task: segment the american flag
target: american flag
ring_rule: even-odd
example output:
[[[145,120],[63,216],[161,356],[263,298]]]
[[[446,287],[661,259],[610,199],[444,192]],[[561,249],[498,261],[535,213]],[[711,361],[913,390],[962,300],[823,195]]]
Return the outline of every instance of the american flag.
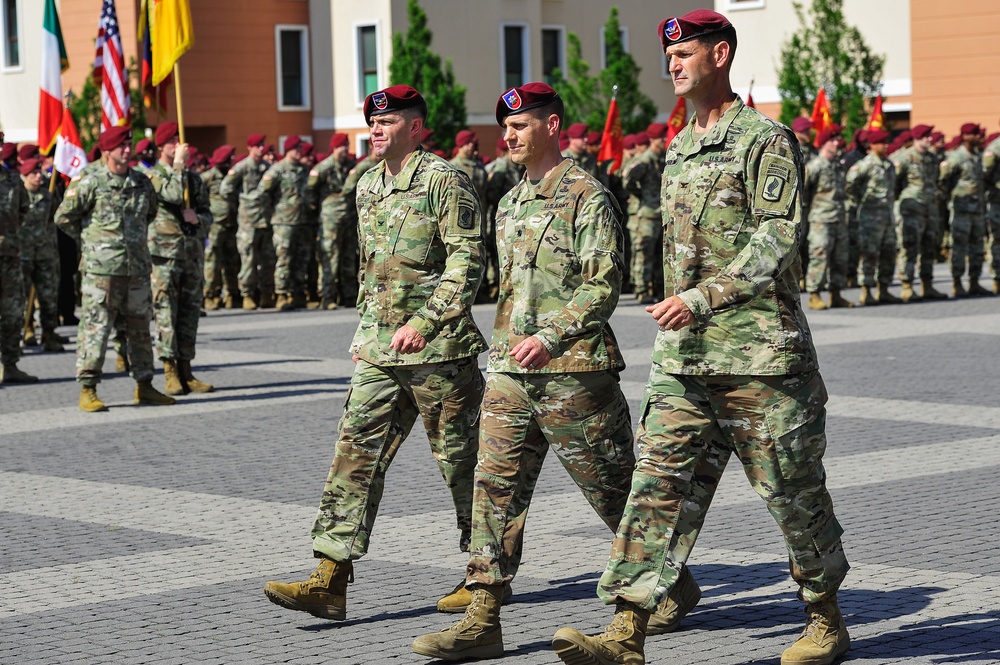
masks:
[[[103,0],[103,4],[96,44],[96,52],[93,77],[95,82],[101,89],[102,123],[102,131],[114,126],[127,124],[129,117],[130,97],[128,89],[128,77],[124,62],[122,43],[114,0]]]

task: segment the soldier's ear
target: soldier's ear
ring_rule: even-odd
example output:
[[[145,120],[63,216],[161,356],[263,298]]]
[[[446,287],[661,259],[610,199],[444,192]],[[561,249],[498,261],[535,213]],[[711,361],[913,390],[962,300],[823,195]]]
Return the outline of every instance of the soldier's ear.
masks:
[[[730,44],[727,41],[723,40],[713,46],[713,51],[715,58],[716,66],[719,68],[727,68],[731,62],[732,52]]]
[[[551,136],[558,136],[561,128],[561,123],[558,115],[553,113],[549,115],[546,121],[546,126],[548,131]]]

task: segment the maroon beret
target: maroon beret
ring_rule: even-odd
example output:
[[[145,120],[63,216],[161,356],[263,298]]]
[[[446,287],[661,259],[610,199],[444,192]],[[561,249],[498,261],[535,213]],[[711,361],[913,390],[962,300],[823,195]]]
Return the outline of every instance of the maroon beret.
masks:
[[[559,148],[560,152],[564,152],[568,149],[570,141],[568,137],[560,138],[559,143]]]
[[[636,146],[647,146],[651,143],[647,132],[640,132],[635,135],[635,140]]]
[[[14,157],[17,153],[17,147],[15,143],[4,142],[2,149],[2,152],[0,152],[0,160],[6,161]]]
[[[308,156],[313,153],[314,145],[308,142],[303,142],[300,149],[303,156]]]
[[[20,167],[20,171],[21,175],[26,176],[28,175],[38,167],[40,163],[40,160],[36,158],[29,158],[22,163]]]
[[[213,166],[217,166],[229,160],[235,154],[235,148],[230,145],[223,145],[214,151],[210,160],[210,164]]]
[[[155,144],[157,147],[161,147],[179,134],[178,123],[171,121],[160,124],[157,128],[155,134]]]
[[[664,138],[666,131],[666,125],[662,123],[654,123],[649,124],[646,130],[646,134],[650,139],[657,138],[655,139]]]
[[[878,129],[868,131],[867,141],[871,144],[888,143],[890,138],[890,134],[884,130]]]
[[[665,19],[659,24],[658,35],[664,51],[670,45],[684,42],[696,38],[716,33],[732,27],[731,23],[723,15],[709,9],[696,9],[680,17],[673,17]]]
[[[301,138],[297,135],[289,135],[285,140],[283,144],[283,151],[286,153],[294,149],[299,148],[302,143]]]
[[[329,147],[331,152],[339,148],[348,146],[349,138],[346,133],[334,133],[330,140]]]
[[[508,151],[509,147],[507,142],[502,135],[498,140],[497,145],[497,149],[498,153],[504,153]]]
[[[791,128],[792,128],[793,132],[800,133],[808,132],[812,127],[812,123],[810,119],[802,116],[799,116],[793,120]]]
[[[131,142],[131,127],[127,126],[115,126],[108,129],[101,134],[98,140],[96,147],[103,153],[117,148],[127,141]]]
[[[421,130],[420,143],[422,144],[427,143],[430,138],[434,133],[433,129],[426,128],[426,127]]]
[[[153,143],[147,138],[143,138],[137,143],[134,152],[139,153],[144,152],[153,148]]]
[[[603,136],[602,132],[592,131],[587,134],[587,141],[589,145],[597,145],[601,143]]]
[[[464,129],[457,133],[455,141],[455,147],[461,147],[470,143],[477,143],[478,139],[475,133],[470,130]]]
[[[931,135],[933,127],[925,124],[921,124],[914,127],[910,130],[913,139],[922,139],[927,137]]]
[[[555,90],[549,85],[543,82],[530,82],[519,87],[510,88],[499,97],[496,106],[496,118],[499,125],[503,127],[503,120],[509,115],[526,111],[545,106],[559,98]]]
[[[932,142],[937,143],[945,138],[943,132],[936,131],[931,134],[931,138]]]
[[[835,131],[831,128],[820,132],[817,138],[816,145],[821,146],[831,140],[840,140],[840,131]]]
[[[263,150],[264,154],[274,153],[275,152],[275,148],[274,144],[268,144],[263,147]]]
[[[89,164],[100,159],[102,152],[100,148],[96,146],[90,150],[86,155]]]
[[[246,145],[249,147],[263,147],[266,139],[266,135],[259,133],[255,133],[248,136],[246,140]]]
[[[18,152],[18,158],[23,161],[37,157],[40,155],[39,148],[36,144],[29,144],[22,145]]]
[[[629,134],[623,137],[623,149],[629,150],[636,148],[635,135]]]
[[[589,128],[585,123],[574,123],[568,127],[567,134],[568,138],[573,139],[585,139]]]
[[[387,113],[418,107],[422,107],[426,117],[426,102],[417,90],[407,85],[394,85],[383,90],[372,93],[365,99],[363,109],[366,122],[370,124],[371,117]]]
[[[840,124],[836,123],[832,123],[829,128],[832,131],[838,134],[842,134],[843,132],[843,128]]]
[[[980,127],[975,123],[966,123],[961,126],[960,134],[980,134]]]
[[[911,130],[903,130],[897,138],[898,142],[901,144],[911,140],[913,138]]]
[[[317,153],[316,156],[316,163],[321,162],[325,160],[326,158],[330,156],[330,153]]]

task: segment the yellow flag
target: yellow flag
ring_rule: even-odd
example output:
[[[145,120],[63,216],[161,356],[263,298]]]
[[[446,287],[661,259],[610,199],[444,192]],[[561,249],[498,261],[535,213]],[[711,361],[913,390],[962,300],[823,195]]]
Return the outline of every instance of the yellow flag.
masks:
[[[152,85],[157,85],[171,73],[175,62],[195,44],[188,0],[153,0],[150,15],[150,28],[152,59]]]

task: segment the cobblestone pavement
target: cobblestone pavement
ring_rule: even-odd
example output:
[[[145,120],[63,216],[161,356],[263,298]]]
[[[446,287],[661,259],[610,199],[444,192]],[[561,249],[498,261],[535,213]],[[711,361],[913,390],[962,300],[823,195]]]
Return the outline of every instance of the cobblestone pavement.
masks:
[[[464,562],[449,500],[418,424],[390,471],[370,554],[357,563],[346,622],[328,622],[278,608],[263,597],[264,581],[303,579],[313,569],[308,533],[330,459],[352,364],[345,351],[357,321],[354,312],[214,312],[203,320],[195,373],[219,387],[214,394],[184,397],[170,409],[131,405],[132,380],[113,371],[113,357],[100,392],[111,412],[88,415],[77,410],[72,355],[27,351],[20,367],[43,377],[37,386],[0,386],[0,663],[223,663],[424,663],[409,649],[414,636],[448,626],[456,617],[434,612],[434,601],[461,579]],[[857,663],[1000,663],[1000,558],[997,554],[1000,456],[1000,299],[982,299],[809,313],[830,393],[828,475],[853,569],[840,596],[854,642],[848,660]],[[741,474],[731,464],[691,561],[705,596],[677,633],[647,640],[648,663],[774,663],[802,627],[802,604],[795,599],[779,532]],[[588,508],[560,465],[550,459],[540,479],[526,533],[526,549],[512,604],[504,610],[505,663],[557,663],[549,641],[564,624],[598,632],[612,615],[595,597],[595,584],[609,550],[610,534]],[[655,325],[627,295],[613,321],[630,366],[622,377],[634,412],[643,388]],[[476,318],[488,330],[492,307],[476,306]]]

